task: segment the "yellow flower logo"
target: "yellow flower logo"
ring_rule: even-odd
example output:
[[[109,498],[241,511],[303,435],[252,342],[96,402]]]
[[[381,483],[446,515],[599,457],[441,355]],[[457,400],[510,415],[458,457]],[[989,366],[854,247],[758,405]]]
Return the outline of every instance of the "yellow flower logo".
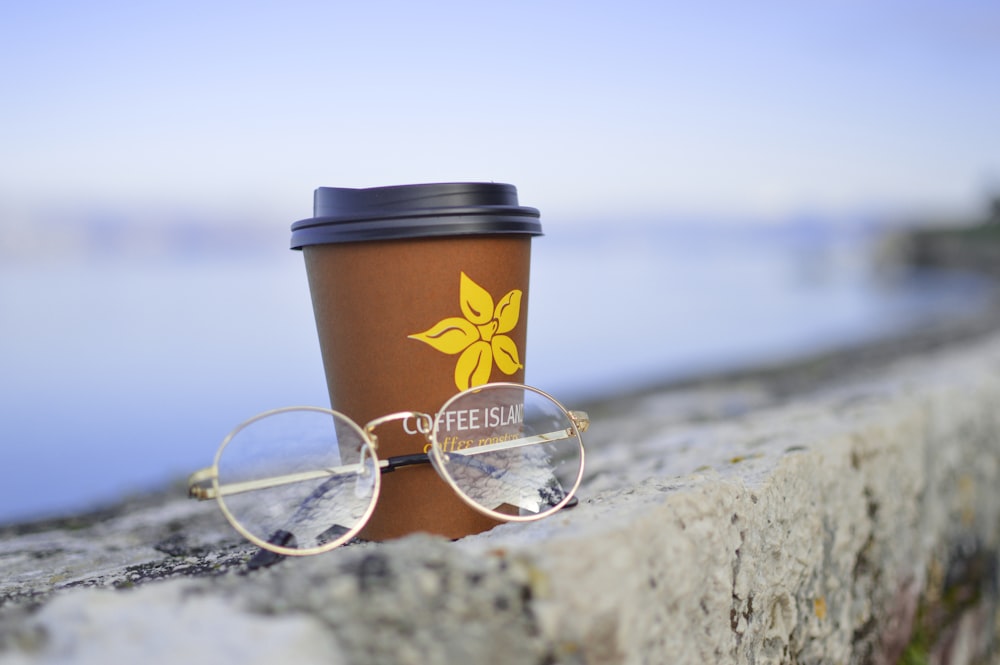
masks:
[[[451,355],[460,354],[454,376],[456,385],[460,391],[489,382],[494,363],[504,373],[510,376],[522,367],[515,342],[507,334],[518,324],[522,294],[518,289],[510,290],[494,307],[494,300],[490,293],[462,272],[460,279],[460,303],[463,316],[445,318],[424,332],[410,335],[409,338],[424,342],[439,351]]]

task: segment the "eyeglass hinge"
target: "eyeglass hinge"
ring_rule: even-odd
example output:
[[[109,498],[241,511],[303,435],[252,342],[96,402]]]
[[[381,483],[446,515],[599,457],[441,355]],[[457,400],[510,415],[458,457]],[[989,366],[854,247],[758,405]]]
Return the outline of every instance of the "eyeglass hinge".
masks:
[[[188,477],[188,488],[189,498],[204,500],[215,498],[215,492],[212,483],[217,474],[215,467],[208,467],[195,472]]]

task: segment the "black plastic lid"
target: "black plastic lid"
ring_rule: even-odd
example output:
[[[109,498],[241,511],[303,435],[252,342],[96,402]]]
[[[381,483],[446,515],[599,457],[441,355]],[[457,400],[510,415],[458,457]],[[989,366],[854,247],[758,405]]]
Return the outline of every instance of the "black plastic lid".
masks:
[[[538,209],[518,205],[517,190],[513,185],[497,183],[436,183],[355,189],[326,187],[316,188],[314,195],[314,217],[296,222],[292,225],[291,247],[296,250],[308,245],[378,240],[405,239],[461,235],[488,235],[501,234],[542,235]]]

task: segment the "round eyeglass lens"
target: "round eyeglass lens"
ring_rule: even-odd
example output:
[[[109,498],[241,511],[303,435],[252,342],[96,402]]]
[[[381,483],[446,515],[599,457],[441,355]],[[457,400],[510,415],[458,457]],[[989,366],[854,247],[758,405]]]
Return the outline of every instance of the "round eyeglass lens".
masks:
[[[216,457],[218,498],[224,513],[239,532],[260,547],[283,554],[311,554],[331,549],[350,539],[365,523],[373,510],[380,486],[378,463],[370,444],[358,426],[343,416],[330,410],[310,407],[294,407],[264,413],[240,425],[227,437]]]
[[[584,452],[578,429],[566,410],[550,396],[534,388],[511,384],[491,384],[455,395],[435,417],[431,458],[438,470],[468,504],[480,511],[500,519],[515,521],[537,519],[558,510],[566,504],[576,490],[582,477]]]

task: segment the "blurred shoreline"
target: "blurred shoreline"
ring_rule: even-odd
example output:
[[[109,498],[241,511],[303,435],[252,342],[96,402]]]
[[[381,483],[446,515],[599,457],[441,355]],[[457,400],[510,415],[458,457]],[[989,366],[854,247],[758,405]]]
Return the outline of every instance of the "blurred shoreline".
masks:
[[[766,387],[766,402],[782,401],[851,378],[876,373],[886,364],[919,354],[932,353],[951,346],[976,340],[1000,331],[1000,197],[992,202],[986,215],[980,219],[919,222],[883,235],[875,244],[872,254],[873,267],[880,273],[909,274],[923,272],[972,275],[987,282],[987,293],[979,307],[960,316],[927,321],[908,329],[854,343],[841,344],[827,350],[807,353],[789,360],[701,373],[697,375],[639,385],[625,393],[592,402],[588,407],[593,413],[614,412],[620,405],[660,393],[675,392],[710,392],[749,384]]]
[[[721,417],[800,394],[901,357],[956,344],[1000,328],[1000,301],[996,277],[959,260],[929,262],[902,251],[928,232],[919,227],[882,235],[860,225],[839,229],[814,219],[781,226],[655,228],[635,225],[630,234],[554,227],[533,251],[529,382],[596,413],[612,413],[626,402],[666,393],[685,395],[678,418]],[[226,227],[194,231],[153,225],[137,231],[115,226],[67,244],[60,261],[75,255],[83,263],[4,265],[0,302],[24,317],[6,330],[7,341],[21,350],[0,359],[11,380],[6,398],[15,415],[2,434],[22,445],[10,451],[10,468],[42,468],[53,454],[61,459],[42,479],[7,477],[0,524],[30,523],[53,516],[89,513],[89,506],[114,506],[120,496],[154,492],[186,469],[200,468],[229,427],[258,411],[292,403],[321,403],[326,397],[306,284],[297,253],[287,250],[287,228],[250,227],[245,246],[225,258]],[[111,468],[134,451],[139,440],[144,454],[113,478],[90,482],[88,468]],[[47,483],[48,505],[27,505],[23,486]],[[568,306],[565,284],[573,284],[581,310],[572,322],[556,315]],[[54,403],[60,407],[58,422],[46,420]],[[702,395],[739,394],[721,402]],[[148,240],[177,232],[170,243]]]
[[[593,422],[634,410],[637,403],[646,402],[662,418],[665,414],[674,422],[701,422],[734,418],[748,412],[803,398],[822,390],[834,388],[843,382],[875,378],[890,365],[910,357],[940,352],[987,337],[1000,331],[1000,279],[995,279],[987,306],[968,316],[955,319],[944,319],[897,334],[808,354],[783,361],[765,363],[653,382],[637,382],[631,389],[616,391],[572,405],[589,411]],[[163,505],[186,494],[186,478],[178,477],[172,481],[140,491],[130,492],[115,500],[100,502],[84,509],[31,518],[0,521],[0,539],[61,529],[80,529],[140,509]]]

